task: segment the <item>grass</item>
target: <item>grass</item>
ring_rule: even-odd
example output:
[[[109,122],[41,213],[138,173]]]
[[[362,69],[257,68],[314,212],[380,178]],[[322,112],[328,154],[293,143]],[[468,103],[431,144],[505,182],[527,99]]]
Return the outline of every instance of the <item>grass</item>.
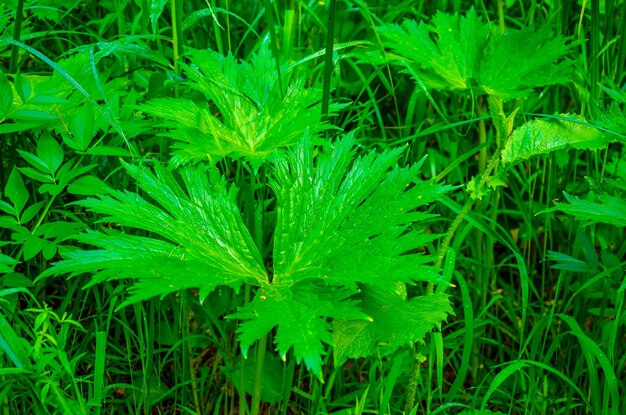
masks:
[[[624,285],[626,246],[623,226],[602,217],[620,218],[624,191],[623,112],[625,4],[617,1],[589,2],[585,8],[573,1],[513,2],[318,1],[210,2],[109,1],[66,5],[55,1],[17,1],[0,7],[0,57],[4,63],[0,77],[0,188],[3,192],[0,227],[0,413],[352,414],[626,414],[626,375]],[[421,210],[440,216],[420,218],[411,229],[440,237],[424,240],[418,251],[430,254],[449,285],[414,281],[404,288],[405,301],[447,293],[454,311],[439,328],[430,328],[394,350],[378,344],[373,353],[336,362],[336,349],[326,342],[318,374],[290,347],[282,361],[278,331],[272,329],[248,342],[247,360],[242,351],[242,337],[252,326],[242,313],[260,305],[268,287],[247,279],[239,291],[224,284],[207,293],[197,286],[121,306],[133,292],[129,281],[103,278],[96,284],[92,272],[47,277],[57,262],[88,246],[71,238],[87,229],[116,234],[117,229],[151,238],[160,233],[151,228],[138,231],[75,203],[123,189],[149,199],[121,162],[149,171],[158,161],[177,170],[209,153],[224,182],[240,187],[234,201],[268,278],[280,278],[273,251],[283,195],[274,183],[276,165],[307,133],[321,155],[327,151],[323,136],[335,140],[343,132],[355,131],[359,155],[405,147],[394,163],[407,168],[422,161],[417,179],[454,187]],[[388,26],[409,19],[435,24],[437,14],[469,16],[471,7],[493,35],[531,27],[564,35],[564,56],[572,62],[567,76],[556,75],[520,94],[519,75],[498,90],[504,101],[488,97],[498,81],[477,70],[465,88],[450,73],[439,79],[423,59],[395,41]],[[592,126],[562,144],[544,139],[545,150],[524,153],[508,164],[499,155],[518,138],[515,132],[537,119],[572,118],[576,114]],[[222,81],[199,62],[205,49],[249,63],[266,52],[271,59],[256,74]],[[226,149],[225,143],[249,125],[269,129],[268,137],[291,137],[287,142],[251,143]],[[290,91],[316,91],[315,102],[271,107]],[[298,108],[301,113],[273,132],[266,125]],[[535,50],[525,62],[507,66],[520,71],[541,61]],[[198,151],[223,123],[232,131]],[[352,297],[374,304],[375,293],[365,290]],[[183,249],[171,252],[182,261],[191,254]],[[442,42],[443,36],[431,34],[423,41]],[[277,81],[264,92],[264,79]],[[185,99],[195,106],[180,110]],[[534,79],[551,72],[545,66]],[[567,201],[564,191],[580,199]],[[475,67],[487,66],[482,56]]]

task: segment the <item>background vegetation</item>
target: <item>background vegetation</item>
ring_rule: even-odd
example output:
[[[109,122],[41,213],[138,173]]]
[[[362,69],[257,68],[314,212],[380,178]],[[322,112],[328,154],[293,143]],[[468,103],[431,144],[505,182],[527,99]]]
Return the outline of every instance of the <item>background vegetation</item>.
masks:
[[[622,1],[259,1],[104,0],[97,1],[14,0],[0,4],[0,213],[0,406],[2,413],[375,414],[626,414],[625,291],[626,221],[624,138],[626,4]],[[342,342],[348,322],[373,316],[391,326],[396,318],[410,330],[402,338],[365,346]],[[288,243],[298,239],[335,282],[298,285],[286,263],[301,252]],[[313,313],[315,344],[290,332],[304,319],[289,320],[282,305],[264,306],[267,296],[297,292],[302,313]],[[344,234],[332,224],[344,207],[363,222]],[[289,281],[288,291],[268,292],[263,278]],[[217,234],[202,241],[197,223],[214,221]],[[207,269],[224,279],[203,283],[193,279]],[[369,308],[359,314],[344,306],[349,296]],[[305,233],[342,236],[325,246]],[[311,196],[302,177],[328,192]],[[380,244],[360,245],[353,235],[375,238]],[[393,312],[370,311],[393,300]],[[408,228],[415,239],[394,245]],[[170,216],[189,227],[167,228]],[[405,209],[419,215],[391,215],[392,208]],[[184,256],[203,259],[182,269]],[[172,285],[149,278],[161,272]],[[381,284],[368,275],[388,275]]]

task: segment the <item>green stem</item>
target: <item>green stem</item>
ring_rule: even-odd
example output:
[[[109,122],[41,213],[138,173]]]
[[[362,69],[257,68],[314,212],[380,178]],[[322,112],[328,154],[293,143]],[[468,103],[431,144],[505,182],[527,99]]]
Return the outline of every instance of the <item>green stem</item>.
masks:
[[[417,389],[419,382],[420,376],[421,364],[417,357],[417,351],[413,347],[413,363],[411,375],[409,382],[408,389],[407,400],[405,406],[404,413],[408,414],[412,413],[415,402],[415,397],[417,393]]]
[[[172,14],[171,18],[173,37],[173,46],[174,72],[179,76],[181,72],[180,65],[180,57],[184,51],[183,46],[182,13],[183,15],[182,2],[183,1],[171,0],[171,10]],[[174,95],[178,96],[180,94],[177,88]]]
[[[498,0],[497,3],[498,12],[499,24],[499,28],[500,34],[504,34],[505,30],[504,6],[504,1],[502,0]]]
[[[278,82],[280,92],[282,97],[284,97],[284,92],[282,82],[281,74],[280,61],[278,51],[278,44],[276,32],[275,27],[273,10],[270,6],[270,0],[264,0],[264,5],[266,12],[267,23],[269,27],[269,31],[271,43],[271,49],[274,55]]]
[[[251,415],[257,415],[260,413],[261,397],[263,381],[264,364],[267,346],[267,334],[258,341],[256,353],[255,381],[253,387],[251,409]]]
[[[21,31],[23,19],[23,12],[24,0],[18,0],[16,6],[14,27],[13,36],[13,40],[20,42],[21,37]],[[19,55],[19,50],[17,45],[13,44],[12,46],[9,67],[9,71],[13,74],[16,70],[18,65]]]
[[[323,122],[328,120],[330,104],[330,99],[331,81],[333,69],[334,30],[336,15],[336,0],[330,0],[328,22],[326,40],[323,87],[322,92],[322,101],[321,114]]]

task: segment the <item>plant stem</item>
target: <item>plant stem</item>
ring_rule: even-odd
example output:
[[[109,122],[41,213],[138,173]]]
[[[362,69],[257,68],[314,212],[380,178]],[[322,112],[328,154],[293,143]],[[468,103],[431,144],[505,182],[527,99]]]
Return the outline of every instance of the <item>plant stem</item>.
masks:
[[[183,52],[183,41],[182,18],[183,9],[182,8],[182,1],[171,0],[171,9],[172,17],[171,15],[173,42],[173,49],[174,71],[179,76],[181,72],[180,63],[180,57]],[[178,98],[179,92],[177,87],[174,93]]]
[[[277,77],[280,92],[282,97],[284,97],[284,93],[281,76],[280,60],[278,52],[278,43],[275,28],[274,17],[272,8],[270,6],[270,0],[264,0],[264,6],[266,11],[267,23],[269,27],[270,38],[271,42],[271,49],[274,55],[276,67]]]
[[[323,122],[328,120],[330,102],[331,81],[333,69],[333,58],[334,36],[334,29],[336,14],[336,0],[330,0],[328,21],[326,39],[323,88],[322,91],[322,101],[321,114]]]
[[[251,415],[258,415],[260,410],[262,388],[263,386],[263,379],[264,363],[267,346],[267,335],[265,335],[257,342],[255,374],[255,381],[253,387],[251,409]]]
[[[23,19],[23,12],[24,0],[18,0],[16,6],[14,27],[13,36],[13,40],[18,41],[19,43],[21,36],[21,31]],[[9,70],[12,74],[16,71],[19,58],[19,50],[17,45],[13,44],[12,46],[9,66]]]

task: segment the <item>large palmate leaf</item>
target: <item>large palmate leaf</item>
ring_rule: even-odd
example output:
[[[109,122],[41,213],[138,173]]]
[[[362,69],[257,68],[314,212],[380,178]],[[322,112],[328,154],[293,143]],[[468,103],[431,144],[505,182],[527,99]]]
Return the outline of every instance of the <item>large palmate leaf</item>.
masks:
[[[356,156],[354,136],[348,136],[317,149],[305,139],[273,165],[271,185],[276,195],[276,223],[271,270],[264,270],[263,260],[242,221],[233,186],[229,187],[215,169],[187,166],[177,175],[156,163],[153,169],[125,165],[143,193],[113,191],[78,203],[103,217],[110,226],[142,230],[142,236],[115,230],[90,232],[77,237],[81,241],[99,249],[68,252],[64,259],[42,275],[95,272],[94,282],[123,278],[135,280],[125,304],[187,288],[199,288],[201,299],[220,284],[238,288],[243,282],[258,287],[254,298],[229,317],[243,320],[238,331],[244,355],[254,342],[276,329],[275,344],[284,358],[289,350],[315,374],[321,376],[325,346],[334,344],[332,320],[343,330],[342,324],[374,323],[354,335],[355,345],[364,341],[389,342],[388,351],[419,340],[451,312],[447,297],[434,295],[415,298],[394,296],[389,290],[419,281],[442,282],[437,269],[427,264],[434,258],[419,251],[436,237],[414,226],[419,222],[433,216],[419,210],[451,188],[419,180],[419,165],[397,168],[401,149]],[[342,331],[338,341],[344,349],[341,359],[373,354],[373,348],[346,345],[346,334]],[[390,305],[389,314],[380,305]],[[385,327],[393,319],[396,324]]]
[[[139,107],[143,112],[165,119],[162,125],[171,129],[165,134],[176,140],[174,158],[179,163],[202,160],[217,160],[226,155],[237,157],[245,156],[253,161],[265,159],[277,149],[294,144],[299,141],[305,131],[314,134],[331,127],[321,120],[321,90],[304,87],[304,79],[291,79],[286,69],[282,72],[284,76],[284,85],[277,79],[275,63],[267,47],[262,47],[257,55],[253,56],[250,62],[239,62],[231,55],[225,56],[206,50],[189,52],[193,64],[185,67],[185,73],[190,80],[189,85],[203,94],[208,101],[196,102],[186,98],[169,98],[152,100]]]
[[[377,29],[385,41],[385,45],[391,49],[399,58],[417,65],[419,72],[426,84],[437,89],[464,90],[469,88],[477,75],[479,64],[479,60],[482,56],[490,30],[472,8],[465,16],[461,17],[457,14],[451,15],[439,12],[434,17],[431,25],[406,19],[401,25],[395,24],[385,24]],[[434,33],[436,40],[430,35]]]
[[[150,232],[151,237],[131,235],[117,231],[87,233],[77,237],[79,241],[101,248],[96,250],[80,250],[67,253],[64,259],[42,275],[65,273],[99,272],[93,282],[109,279],[128,278],[138,280],[131,288],[131,295],[126,303],[134,302],[186,288],[199,288],[201,299],[219,285],[228,285],[237,288],[245,281],[265,281],[266,276],[259,253],[242,221],[235,199],[237,190],[233,187],[228,188],[224,179],[217,171],[199,167],[187,167],[180,171],[185,190],[177,183],[175,175],[156,163],[153,172],[146,167],[125,166],[129,173],[137,180],[137,184],[151,200],[129,191],[116,191],[97,199],[91,198],[78,203],[96,213],[104,215],[103,222]]]
[[[399,283],[410,283],[419,280],[441,282],[437,269],[426,265],[433,257],[417,253],[418,249],[433,240],[434,236],[411,228],[412,224],[432,216],[415,210],[439,198],[449,187],[417,180],[419,165],[402,168],[394,167],[401,150],[369,154],[355,159],[354,138],[350,135],[324,148],[316,158],[314,150],[305,140],[277,163],[272,184],[277,197],[277,224],[274,236],[274,275],[272,284],[259,291],[253,302],[243,307],[236,316],[249,319],[239,327],[244,349],[277,326],[277,346],[281,355],[293,345],[296,357],[303,360],[309,369],[318,375],[321,371],[322,343],[332,343],[331,327],[327,318],[361,321],[367,323],[381,314],[376,306],[364,301],[357,308],[350,295],[358,294],[365,286],[377,287],[382,291]],[[439,310],[410,336],[399,336],[397,346],[412,343],[423,336],[422,327],[431,328],[443,320],[450,311],[448,300],[429,296],[417,301]],[[415,307],[397,305],[386,318],[409,322]],[[372,349],[356,350],[345,357],[370,356]],[[373,335],[365,332],[355,334],[354,342],[358,342]],[[282,305],[267,305],[282,301]]]
[[[522,30],[508,29],[502,34],[494,32],[488,24],[484,23],[472,7],[465,16],[437,13],[430,25],[406,19],[402,24],[384,24],[377,29],[393,54],[388,56],[392,61],[411,68],[410,72],[428,87],[441,90],[474,90],[479,93],[495,94],[505,100],[526,96],[535,87],[569,82],[571,63],[565,57],[569,49],[565,38],[552,35],[548,29],[526,28]]]
[[[278,162],[273,185],[278,201],[278,218],[274,241],[274,282],[290,283],[310,278],[323,278],[326,283],[348,285],[355,282],[384,285],[391,281],[433,280],[438,276],[429,268],[424,268],[419,265],[430,258],[411,252],[435,238],[418,231],[406,233],[408,225],[431,216],[414,210],[436,199],[450,188],[429,182],[416,181],[420,165],[414,165],[403,169],[393,168],[402,149],[387,151],[378,154],[373,152],[354,160],[354,136],[348,135],[314,159],[313,148],[305,142]]]

